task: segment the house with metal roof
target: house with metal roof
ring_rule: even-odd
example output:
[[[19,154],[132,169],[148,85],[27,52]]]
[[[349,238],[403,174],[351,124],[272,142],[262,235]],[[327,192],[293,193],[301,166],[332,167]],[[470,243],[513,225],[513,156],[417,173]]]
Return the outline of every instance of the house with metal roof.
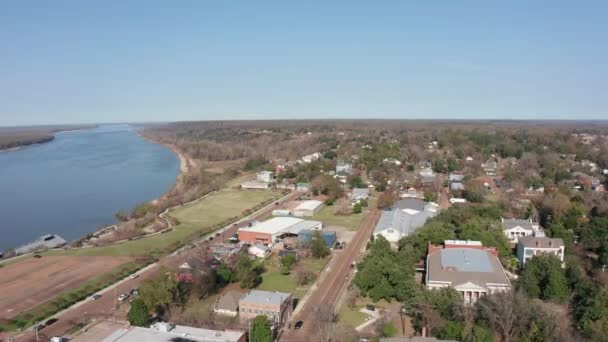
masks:
[[[241,228],[238,231],[238,237],[240,241],[255,244],[255,243],[268,244],[273,243],[275,240],[287,235],[293,236],[297,236],[301,230],[309,229],[320,230],[322,227],[322,222],[318,221],[311,221],[293,217],[275,217],[266,221],[257,223],[249,227]]]
[[[369,198],[370,192],[369,188],[353,188],[351,194],[351,199],[353,202],[357,202],[361,200],[366,200]]]
[[[140,327],[131,327],[115,330],[110,335],[105,337],[101,342],[139,342],[141,341],[152,342],[183,341],[202,342],[246,342],[246,334],[242,331],[220,330],[214,330],[184,326],[163,322],[158,322],[148,328]]]
[[[544,236],[544,234],[538,223],[532,221],[532,219],[506,219],[502,218],[502,223],[503,231],[506,237],[513,243],[517,243],[518,239],[525,236]]]
[[[563,263],[564,259],[565,247],[563,240],[559,238],[555,238],[531,236],[526,236],[524,237],[520,237],[517,244],[517,256],[521,266],[523,267],[527,261],[537,255],[545,254],[554,255]]]
[[[291,316],[293,309],[293,297],[291,293],[276,292],[257,290],[251,290],[249,293],[239,300],[239,317],[242,322],[246,322],[254,318],[259,315],[266,315],[269,320],[280,325],[284,324],[289,318]]]
[[[397,243],[403,237],[409,235],[425,224],[428,219],[437,215],[439,208],[437,204],[432,202],[426,202],[420,199],[412,198],[408,198],[397,201],[390,210],[385,210],[382,214],[374,230],[374,236],[383,235],[390,243]]]
[[[463,295],[464,304],[472,304],[482,296],[496,292],[510,291],[511,284],[500,262],[496,248],[483,246],[481,242],[477,241],[446,240],[443,246],[435,246],[430,244],[426,260],[426,269],[425,284],[428,289],[451,287]]]

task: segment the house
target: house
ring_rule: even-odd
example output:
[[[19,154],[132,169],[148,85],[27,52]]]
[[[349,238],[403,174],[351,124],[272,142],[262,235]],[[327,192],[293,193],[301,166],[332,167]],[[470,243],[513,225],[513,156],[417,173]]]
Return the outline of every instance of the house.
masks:
[[[450,184],[450,190],[453,191],[461,191],[465,190],[465,187],[463,183],[459,182],[453,182],[451,183]]]
[[[103,339],[102,342],[133,342],[138,341],[155,342],[178,341],[205,342],[246,342],[246,335],[244,331],[228,330],[217,330],[189,327],[163,322],[158,322],[148,328],[142,327],[131,326],[127,328],[121,328],[114,331]]]
[[[392,164],[398,166],[402,165],[401,164],[401,161],[395,158],[385,158],[384,160],[383,158],[383,163],[386,164]]]
[[[313,200],[307,200],[301,202],[293,211],[293,215],[297,217],[308,217],[313,216],[321,210],[324,205],[323,201]]]
[[[260,243],[263,244],[271,244],[276,240],[285,236],[297,236],[301,230],[309,229],[320,230],[322,227],[322,223],[318,221],[305,221],[305,220],[293,217],[275,217],[266,221],[254,224],[250,227],[240,228],[238,231],[238,236],[239,240],[252,244]]]
[[[256,177],[257,181],[266,183],[270,183],[274,181],[274,173],[270,171],[259,171],[258,173],[257,171]]]
[[[328,247],[333,248],[337,240],[336,231],[320,230],[322,231],[314,230],[302,230],[298,235],[298,240],[302,245],[306,246],[310,244],[314,236],[314,232],[318,232]]]
[[[293,310],[293,296],[289,293],[264,291],[260,290],[252,290],[239,300],[239,314],[241,322],[247,322],[259,315],[266,315],[270,321],[281,326],[290,318]]]
[[[469,304],[475,303],[480,297],[491,293],[507,291],[511,290],[511,284],[504,270],[498,257],[498,251],[493,247],[484,247],[480,241],[446,240],[443,246],[435,246],[429,243],[426,266],[425,286],[429,289],[435,289],[447,287],[451,287],[462,294],[464,303]]]
[[[455,173],[450,173],[448,177],[448,180],[450,183],[455,182],[463,182],[464,180],[464,176],[463,174]]]
[[[321,158],[321,156],[322,156],[320,152],[316,152],[311,154],[303,156],[298,162],[303,163],[310,163],[317,160]]]
[[[271,249],[261,244],[256,244],[254,245],[249,247],[248,249],[248,253],[258,258],[265,258],[271,255]]]
[[[303,183],[297,183],[296,185],[296,189],[302,191],[309,191],[310,187],[310,183],[306,183],[302,182]]]
[[[369,188],[353,188],[351,194],[351,200],[354,202],[358,202],[362,200],[366,200],[369,198],[370,192]]]
[[[336,166],[336,170],[335,171],[336,175],[344,174],[349,175],[352,173],[352,164],[344,161],[338,161]]]
[[[424,199],[424,193],[423,191],[419,191],[416,189],[412,187],[409,187],[405,192],[401,192],[400,194],[400,198],[404,199],[405,198],[413,198]]]
[[[374,230],[374,236],[383,235],[390,243],[397,243],[401,238],[410,234],[425,224],[428,219],[437,215],[439,208],[436,203],[426,202],[420,199],[409,198],[397,201],[390,210],[385,210],[382,214]]]
[[[492,159],[490,159],[484,163],[481,164],[481,166],[485,173],[489,176],[496,176],[497,174],[498,163],[494,160]]]
[[[239,300],[243,297],[242,293],[235,291],[229,291],[222,296],[221,296],[214,307],[213,311],[217,314],[224,316],[235,317],[238,315],[238,308]]]
[[[564,262],[564,256],[565,246],[563,240],[559,238],[540,237],[530,236],[523,237],[520,237],[517,244],[517,256],[521,266],[523,267],[528,260],[539,254],[548,254],[555,255],[560,261]]]
[[[233,256],[239,254],[242,250],[242,245],[226,244],[221,244],[219,245],[211,245],[206,248],[207,253],[212,256],[220,260],[226,261]]]
[[[502,222],[503,232],[508,239],[509,239],[511,243],[517,243],[519,237],[528,236],[543,234],[540,232],[542,231],[538,223],[533,222],[532,219],[506,219],[502,218],[501,220]]]

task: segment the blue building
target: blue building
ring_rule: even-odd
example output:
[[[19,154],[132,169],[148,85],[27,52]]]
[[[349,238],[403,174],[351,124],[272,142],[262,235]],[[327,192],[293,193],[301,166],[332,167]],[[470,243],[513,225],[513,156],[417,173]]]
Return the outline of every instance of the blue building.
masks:
[[[336,233],[335,231],[321,230],[312,230],[306,229],[308,230],[303,230],[298,233],[298,239],[300,243],[305,244],[310,244],[316,231],[319,232],[323,240],[324,240],[328,247],[332,248],[337,240]]]

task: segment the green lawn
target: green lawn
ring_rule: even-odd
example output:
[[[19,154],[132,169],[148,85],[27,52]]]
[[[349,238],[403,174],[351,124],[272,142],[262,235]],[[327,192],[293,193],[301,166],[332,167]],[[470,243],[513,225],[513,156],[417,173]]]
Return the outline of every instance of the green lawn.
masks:
[[[342,306],[338,314],[338,321],[353,326],[351,327],[356,327],[364,323],[366,319],[370,316],[366,314],[359,311],[362,307],[358,306],[351,308],[346,305],[342,305]]]
[[[272,272],[266,272],[262,274],[262,283],[258,287],[258,289],[263,290],[271,291],[290,292],[294,292],[297,287],[296,281],[293,276],[289,275],[282,275],[277,271]]]
[[[239,185],[243,182],[248,180],[252,180],[256,178],[256,175],[251,173],[247,173],[239,176],[229,181],[224,184],[223,188],[228,189],[234,188],[235,186]]]
[[[329,226],[339,226],[344,227],[350,230],[357,230],[363,218],[364,214],[353,214],[345,216],[334,215],[335,206],[324,206],[318,213],[312,217],[312,220],[317,220],[323,222],[324,225]]]
[[[298,286],[295,279],[295,272],[293,271],[288,275],[281,275],[277,265],[279,258],[273,258],[265,261],[264,266],[266,270],[261,276],[262,278],[262,283],[257,288],[261,290],[287,292],[292,293],[294,297],[301,298],[306,294],[314,282],[314,281],[304,286]],[[305,258],[298,261],[297,265],[301,265],[313,272],[318,277],[322,269],[330,259]]]
[[[265,191],[254,191],[222,190],[204,199],[170,211],[171,216],[177,218],[181,223],[197,225],[212,225],[215,223],[220,222],[228,218],[238,216],[243,216],[243,211],[250,209],[260,203],[280,196],[279,192]]]
[[[168,253],[184,244],[197,232],[206,233],[218,228],[217,226],[230,220],[235,220],[242,216],[245,210],[254,208],[262,203],[270,201],[281,196],[279,192],[263,191],[249,191],[221,190],[203,199],[182,207],[174,209],[170,213],[181,222],[171,231],[166,233],[113,245],[90,248],[85,248],[62,251],[49,251],[48,254],[57,255],[89,255],[93,256],[106,255],[119,256],[162,255]]]

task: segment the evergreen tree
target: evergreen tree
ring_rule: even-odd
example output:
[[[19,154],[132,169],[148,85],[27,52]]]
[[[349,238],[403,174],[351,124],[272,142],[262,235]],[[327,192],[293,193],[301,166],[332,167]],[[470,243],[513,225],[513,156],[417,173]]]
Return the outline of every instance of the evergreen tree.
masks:
[[[326,244],[319,231],[315,231],[312,238],[311,245],[311,251],[313,256],[317,258],[322,258],[330,254],[330,250],[328,246]]]
[[[128,320],[131,325],[136,326],[143,327],[148,325],[149,321],[149,310],[145,303],[140,299],[136,299],[131,302],[130,309],[127,316]]]
[[[266,315],[258,315],[251,323],[251,334],[249,337],[249,342],[272,342],[272,332],[270,324]]]

